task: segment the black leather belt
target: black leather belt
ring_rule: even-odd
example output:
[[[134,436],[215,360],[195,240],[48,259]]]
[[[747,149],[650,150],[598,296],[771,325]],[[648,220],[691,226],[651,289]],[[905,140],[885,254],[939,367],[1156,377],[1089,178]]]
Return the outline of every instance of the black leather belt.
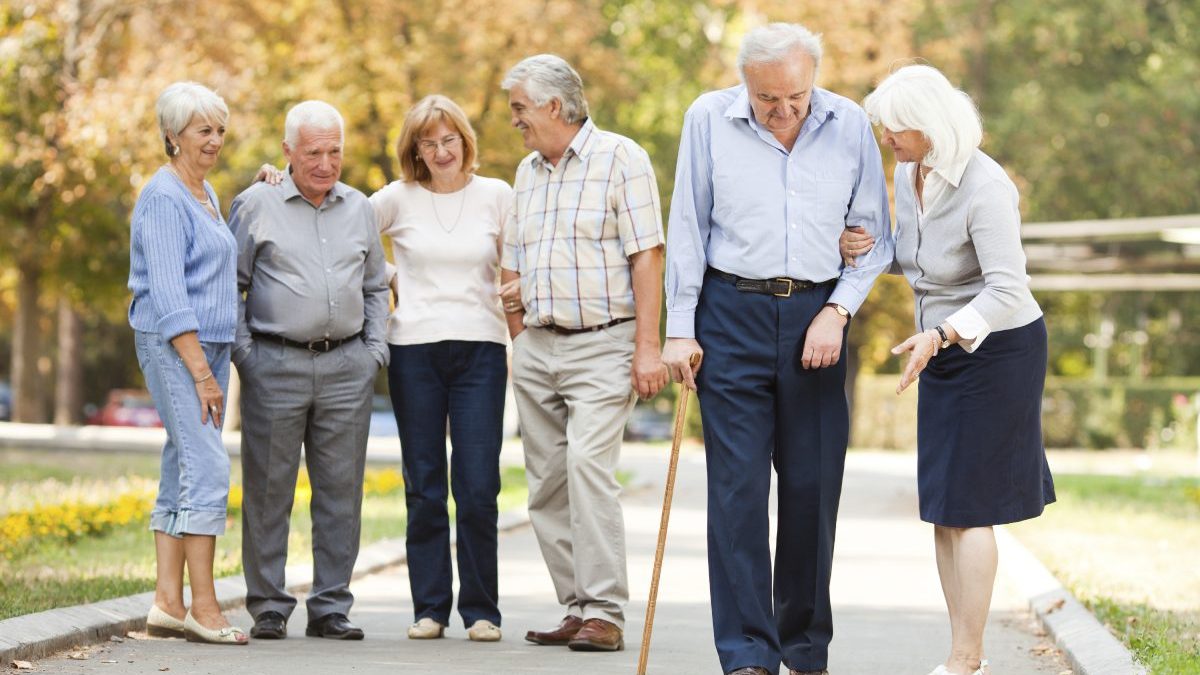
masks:
[[[361,331],[353,335],[339,339],[321,339],[305,342],[292,340],[278,335],[255,332],[251,334],[254,339],[259,339],[295,348],[306,349],[313,353],[327,353],[352,340],[361,339],[363,334]]]
[[[634,320],[634,317],[628,317],[615,319],[609,322],[599,325],[581,328],[570,328],[552,324],[543,325],[538,327],[546,329],[561,335],[569,335],[592,332],[598,331],[630,321]]]
[[[835,285],[836,279],[819,282],[800,280],[784,277],[769,279],[748,279],[710,267],[707,272],[720,279],[732,283],[738,291],[785,297],[790,297],[794,291],[801,291]]]

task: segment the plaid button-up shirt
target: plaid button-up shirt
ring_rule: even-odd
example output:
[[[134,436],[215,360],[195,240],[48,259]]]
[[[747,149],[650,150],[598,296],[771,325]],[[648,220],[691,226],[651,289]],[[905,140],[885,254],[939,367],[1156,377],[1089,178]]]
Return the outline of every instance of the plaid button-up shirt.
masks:
[[[513,216],[503,238],[502,268],[520,273],[522,301],[526,310],[524,321],[526,326],[556,325],[571,329],[589,327],[636,315],[629,256],[664,244],[660,199],[653,169],[647,153],[631,139],[600,129],[588,118],[555,167],[536,151],[527,156],[518,167],[514,188]]]

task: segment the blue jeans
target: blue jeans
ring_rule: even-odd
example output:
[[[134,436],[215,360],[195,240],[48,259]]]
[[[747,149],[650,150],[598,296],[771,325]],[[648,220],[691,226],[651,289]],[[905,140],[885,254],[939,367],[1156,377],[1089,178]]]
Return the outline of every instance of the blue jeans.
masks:
[[[499,460],[507,368],[505,347],[495,342],[443,341],[434,343],[390,346],[389,386],[402,449],[408,519],[406,540],[410,582],[416,620],[427,617],[448,626],[452,602],[452,580],[447,502],[447,464],[446,441],[447,418],[453,451],[450,467],[450,484],[456,504],[457,557],[460,586],[458,609],[466,627],[483,618],[500,625],[497,583],[497,497],[500,489]]]
[[[176,537],[184,535],[219,535],[224,533],[229,490],[230,460],[222,442],[221,433],[211,422],[201,425],[201,410],[194,380],[174,347],[157,333],[136,331],[135,339],[138,361],[148,388],[167,433],[167,443],[163,446],[158,495],[151,514],[150,529]],[[231,347],[231,343],[201,343],[213,375],[223,392],[227,392]]]

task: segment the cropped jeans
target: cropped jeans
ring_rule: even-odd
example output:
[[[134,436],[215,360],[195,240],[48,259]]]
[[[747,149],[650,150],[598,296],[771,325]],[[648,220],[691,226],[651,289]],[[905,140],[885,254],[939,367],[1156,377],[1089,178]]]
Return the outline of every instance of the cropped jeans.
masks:
[[[162,451],[159,489],[155,505],[151,513],[150,528],[178,538],[184,535],[219,535],[224,533],[229,490],[230,461],[221,438],[221,432],[211,420],[202,426],[200,404],[194,380],[173,345],[156,333],[136,331],[135,339],[138,361],[148,388],[167,433],[167,440]],[[232,343],[201,342],[202,347],[214,377],[223,392],[227,394]]]

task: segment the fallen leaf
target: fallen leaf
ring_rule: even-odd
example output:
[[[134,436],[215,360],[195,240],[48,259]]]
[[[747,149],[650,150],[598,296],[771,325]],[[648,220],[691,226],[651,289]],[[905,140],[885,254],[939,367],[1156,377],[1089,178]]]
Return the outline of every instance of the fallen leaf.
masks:
[[[162,667],[158,669],[161,672],[169,671],[171,669],[168,667]]]
[[[121,637],[116,635],[114,635],[110,637],[110,642],[123,643],[125,639]]]
[[[28,661],[18,660],[14,660],[12,663],[12,668],[20,670],[32,670],[34,667],[32,663]]]
[[[1054,650],[1054,646],[1047,643],[1041,643],[1031,648],[1031,652],[1035,655],[1039,656],[1043,656],[1053,652]]]
[[[1065,598],[1059,598],[1051,603],[1045,608],[1044,613],[1049,614],[1062,609],[1065,604]]]
[[[67,655],[67,657],[72,660],[87,660],[88,656],[85,652],[72,652]]]
[[[1044,628],[1040,626],[1036,626],[1033,630],[1034,636],[1039,637],[1046,637],[1048,633]]]

